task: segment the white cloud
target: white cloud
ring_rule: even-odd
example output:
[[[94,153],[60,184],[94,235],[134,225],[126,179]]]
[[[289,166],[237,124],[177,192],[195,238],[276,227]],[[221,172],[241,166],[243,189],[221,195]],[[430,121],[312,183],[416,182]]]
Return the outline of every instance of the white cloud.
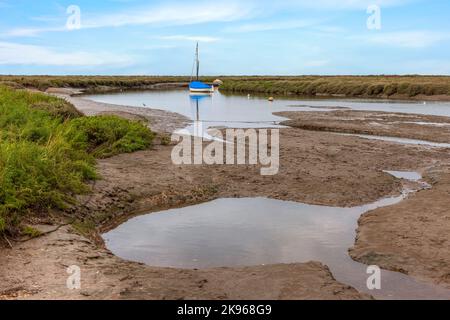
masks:
[[[252,6],[249,4],[246,5],[241,2],[226,2],[221,3],[208,1],[202,1],[193,3],[180,3],[156,7],[147,7],[116,13],[111,13],[89,17],[82,19],[82,28],[121,27],[119,26],[152,24],[165,25],[187,25],[212,22],[225,22],[238,20],[252,15]]]
[[[416,49],[429,47],[450,39],[450,35],[446,33],[442,33],[429,31],[401,31],[397,32],[379,32],[362,36],[352,37],[355,39],[364,41],[368,43],[379,45],[399,47]]]
[[[331,62],[328,60],[312,60],[308,61],[305,61],[303,64],[304,67],[321,67],[329,64]]]
[[[307,27],[312,26],[318,23],[318,21],[310,20],[290,20],[286,21],[279,21],[263,23],[254,23],[244,24],[239,26],[229,27],[223,31],[230,32],[239,32],[237,33],[246,32],[253,32],[275,30],[294,29]]]
[[[366,10],[369,5],[378,5],[383,8],[390,7],[401,6],[419,0],[312,0],[288,0],[284,2],[284,6],[299,7],[316,9],[327,10]]]
[[[333,34],[347,32],[347,29],[343,27],[339,26],[321,25],[323,26],[314,26],[314,31],[317,31],[324,34]]]
[[[396,65],[396,67],[400,68],[403,73],[415,74],[436,75],[450,75],[450,60],[428,59],[424,59],[420,60],[411,60],[403,61]]]
[[[81,29],[115,27],[144,25],[169,26],[189,25],[216,22],[229,22],[251,17],[256,13],[253,2],[244,3],[237,1],[229,1],[222,3],[213,3],[210,1],[202,1],[194,3],[175,3],[158,6],[152,6],[129,9],[119,12],[100,13],[100,14],[86,12],[81,9]],[[35,36],[41,33],[49,32],[70,31],[63,25],[59,27],[30,27],[18,28],[3,32],[0,36],[6,37]],[[47,16],[46,19],[52,19]]]
[[[5,37],[33,37],[45,32],[46,32],[64,31],[68,29],[62,27],[60,28],[35,28],[29,27],[31,28],[20,28],[12,29],[3,33],[0,34],[0,36]]]
[[[64,25],[66,16],[49,16],[43,15],[41,16],[35,16],[30,18],[31,20],[36,21],[42,22],[61,23],[61,21]]]
[[[100,52],[92,53],[80,51],[74,52],[58,52],[50,48],[40,46],[14,43],[8,42],[0,42],[0,65],[34,65],[57,66],[88,66],[111,65],[128,65],[132,62],[130,58],[126,56],[115,55]]]
[[[173,2],[158,6],[137,7],[121,11],[102,13],[92,13],[81,11],[81,29],[94,28],[117,27],[135,25],[147,25],[164,26],[187,25],[216,22],[228,22],[268,15],[268,13],[283,10],[289,10],[301,8],[327,10],[366,10],[369,5],[378,4],[383,7],[401,6],[418,0],[312,0],[286,0],[282,1],[256,0],[241,1],[235,0],[223,2],[200,1],[193,3]],[[286,21],[282,22],[249,24],[232,28],[228,31],[262,31],[267,30],[300,28],[308,25],[309,21]],[[4,32],[0,36],[6,37],[35,36],[41,33],[50,32],[67,31],[64,25],[54,27],[27,27],[14,29]],[[35,18],[39,21],[55,21],[60,18],[47,16]]]
[[[156,38],[163,40],[180,41],[189,41],[208,42],[216,42],[220,40],[220,38],[208,36],[199,36],[181,35],[173,35],[169,36],[161,36]]]

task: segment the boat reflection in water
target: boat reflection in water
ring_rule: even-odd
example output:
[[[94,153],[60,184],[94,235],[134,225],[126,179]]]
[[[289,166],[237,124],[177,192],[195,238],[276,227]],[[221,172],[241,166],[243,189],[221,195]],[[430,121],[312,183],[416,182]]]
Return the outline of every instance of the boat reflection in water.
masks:
[[[202,105],[206,107],[211,102],[212,98],[212,93],[191,93],[189,96],[191,103],[191,107],[193,112],[194,126],[193,136],[205,137],[206,132],[204,132],[205,129],[202,124],[205,119],[200,119],[200,108]]]

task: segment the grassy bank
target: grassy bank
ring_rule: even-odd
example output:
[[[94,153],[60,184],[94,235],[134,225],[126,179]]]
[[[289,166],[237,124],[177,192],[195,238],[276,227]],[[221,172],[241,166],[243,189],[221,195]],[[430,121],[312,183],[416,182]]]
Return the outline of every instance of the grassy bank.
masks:
[[[127,89],[136,89],[148,87],[157,84],[166,83],[189,82],[189,77],[174,77],[152,76],[0,76],[0,82],[10,86],[17,87],[35,88],[44,91],[50,87],[67,88],[81,88],[89,91],[103,87]]]
[[[363,98],[413,98],[434,97],[438,100],[450,100],[450,76],[416,76],[409,76],[227,76],[201,77],[202,81],[211,83],[216,78],[223,80],[222,91],[227,92],[281,95],[324,96],[337,96]],[[184,76],[12,76],[2,75],[0,79],[0,84],[15,88],[32,88],[44,91],[50,87],[63,88],[78,88],[83,89],[87,92],[101,92],[119,90],[148,89],[155,85],[173,83],[188,83],[191,78]]]
[[[291,95],[322,96],[331,96],[335,95],[349,97],[406,97],[413,98],[421,95],[426,96],[447,96],[450,100],[450,77],[438,76],[332,76],[328,77],[310,76],[302,77],[251,77],[233,78],[225,79],[224,83],[221,87],[221,90],[230,92],[249,93]]]
[[[222,79],[225,83],[221,86],[221,90],[230,92],[289,95],[322,96],[371,97],[413,98],[419,96],[439,96],[444,99],[450,99],[450,76],[445,76],[216,76],[212,77],[202,77],[201,81],[210,82],[217,78]],[[105,91],[117,89],[145,89],[157,84],[176,83],[187,83],[191,78],[184,76],[7,76],[0,76],[0,84],[18,88],[35,88],[43,91],[51,87],[63,88],[67,87],[84,89],[88,92],[95,91]]]
[[[143,149],[151,144],[154,136],[152,132],[142,124],[111,116],[84,117],[71,105],[65,101],[51,96],[0,86],[0,233],[18,234],[22,231],[21,222],[23,218],[36,213],[46,213],[51,208],[62,209],[75,202],[75,195],[88,192],[87,181],[98,178],[95,168],[95,158],[107,157],[115,154]]]

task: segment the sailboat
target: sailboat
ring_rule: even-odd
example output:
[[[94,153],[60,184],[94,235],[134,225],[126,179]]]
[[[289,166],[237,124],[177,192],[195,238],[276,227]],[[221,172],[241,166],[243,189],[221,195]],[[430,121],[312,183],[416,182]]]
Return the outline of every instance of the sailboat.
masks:
[[[214,86],[206,84],[200,81],[199,80],[199,70],[200,66],[199,55],[199,48],[198,41],[196,47],[195,63],[196,73],[196,77],[195,81],[191,81],[189,85],[189,89],[191,93],[210,93],[214,91]]]

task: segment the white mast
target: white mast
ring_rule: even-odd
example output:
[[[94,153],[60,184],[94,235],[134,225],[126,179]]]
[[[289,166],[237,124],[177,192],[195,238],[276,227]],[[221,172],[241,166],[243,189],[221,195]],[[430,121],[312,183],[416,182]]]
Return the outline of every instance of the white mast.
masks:
[[[198,82],[199,78],[199,63],[200,65],[199,58],[199,45],[197,41],[196,50],[196,79]]]

